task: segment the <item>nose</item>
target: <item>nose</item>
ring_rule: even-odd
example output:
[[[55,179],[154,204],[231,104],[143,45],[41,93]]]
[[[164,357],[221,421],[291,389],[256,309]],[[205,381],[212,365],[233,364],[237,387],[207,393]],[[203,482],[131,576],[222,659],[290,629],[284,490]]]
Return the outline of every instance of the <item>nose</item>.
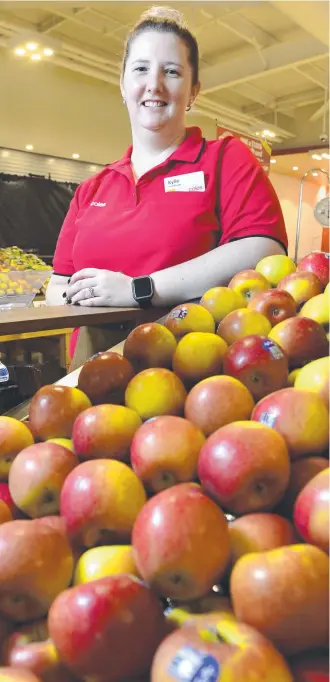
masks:
[[[152,94],[161,92],[163,88],[163,74],[161,68],[154,68],[149,70],[146,86],[148,91]]]

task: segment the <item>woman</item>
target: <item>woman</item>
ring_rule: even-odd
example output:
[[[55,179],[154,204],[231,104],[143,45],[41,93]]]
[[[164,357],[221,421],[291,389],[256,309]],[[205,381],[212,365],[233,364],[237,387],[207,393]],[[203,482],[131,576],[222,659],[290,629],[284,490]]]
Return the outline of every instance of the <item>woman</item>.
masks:
[[[200,297],[207,289],[217,285],[226,285],[235,273],[247,268],[253,268],[262,257],[287,252],[287,238],[281,209],[273,187],[248,147],[234,137],[209,141],[204,140],[200,128],[185,128],[185,113],[192,105],[200,89],[198,74],[198,47],[195,39],[182,22],[180,13],[173,9],[156,7],[145,13],[128,36],[123,62],[120,86],[131,124],[132,144],[123,157],[80,185],[72,201],[58,240],[53,263],[54,271],[47,290],[46,300],[49,305],[64,303],[88,306],[169,306]]]

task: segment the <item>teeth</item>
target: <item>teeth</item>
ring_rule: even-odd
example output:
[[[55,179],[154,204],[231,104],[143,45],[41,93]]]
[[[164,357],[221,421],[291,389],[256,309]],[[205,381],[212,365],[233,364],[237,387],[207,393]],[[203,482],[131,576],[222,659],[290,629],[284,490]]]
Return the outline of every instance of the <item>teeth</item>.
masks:
[[[165,104],[164,102],[148,101],[143,104],[147,107],[160,107],[165,106]]]

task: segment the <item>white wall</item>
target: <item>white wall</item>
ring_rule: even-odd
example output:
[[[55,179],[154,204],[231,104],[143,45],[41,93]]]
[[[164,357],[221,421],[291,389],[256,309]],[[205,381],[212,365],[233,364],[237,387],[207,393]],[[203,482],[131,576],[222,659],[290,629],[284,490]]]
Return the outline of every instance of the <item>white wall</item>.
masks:
[[[325,196],[325,188],[309,182],[305,182],[303,189],[303,196],[301,216],[298,260],[313,250],[319,249],[321,245],[322,226],[314,219],[314,209],[317,201]],[[271,170],[270,178],[279,198],[284,216],[289,239],[289,256],[294,257],[297,222],[300,180],[289,176],[276,173]]]

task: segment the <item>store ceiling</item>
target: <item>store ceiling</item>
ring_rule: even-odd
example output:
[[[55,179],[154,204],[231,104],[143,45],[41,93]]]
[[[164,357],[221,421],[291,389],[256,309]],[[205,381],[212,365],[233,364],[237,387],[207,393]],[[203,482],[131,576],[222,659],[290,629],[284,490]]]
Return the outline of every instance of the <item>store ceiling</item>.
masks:
[[[267,129],[275,133],[274,148],[299,147],[303,130],[310,130],[315,145],[328,126],[328,116],[329,3],[316,0],[291,2],[283,0],[263,2],[232,2],[174,2],[175,8],[182,10],[189,25],[198,38],[201,57],[201,93],[195,106],[196,112],[217,120],[223,125],[245,132],[253,133]],[[128,31],[143,11],[153,4],[166,4],[170,3],[112,2],[46,2],[14,1],[0,3],[0,49],[13,50],[25,36],[36,37],[49,43],[55,52],[48,59],[59,66],[117,86],[124,41]]]
[[[283,154],[277,155],[276,153],[272,156],[271,171],[293,177],[300,180],[304,174],[308,172],[308,181],[319,186],[328,184],[326,175],[319,170],[325,170],[329,175],[329,156],[327,147],[319,150],[315,151],[292,154]],[[313,158],[313,155],[318,157],[322,158]]]

